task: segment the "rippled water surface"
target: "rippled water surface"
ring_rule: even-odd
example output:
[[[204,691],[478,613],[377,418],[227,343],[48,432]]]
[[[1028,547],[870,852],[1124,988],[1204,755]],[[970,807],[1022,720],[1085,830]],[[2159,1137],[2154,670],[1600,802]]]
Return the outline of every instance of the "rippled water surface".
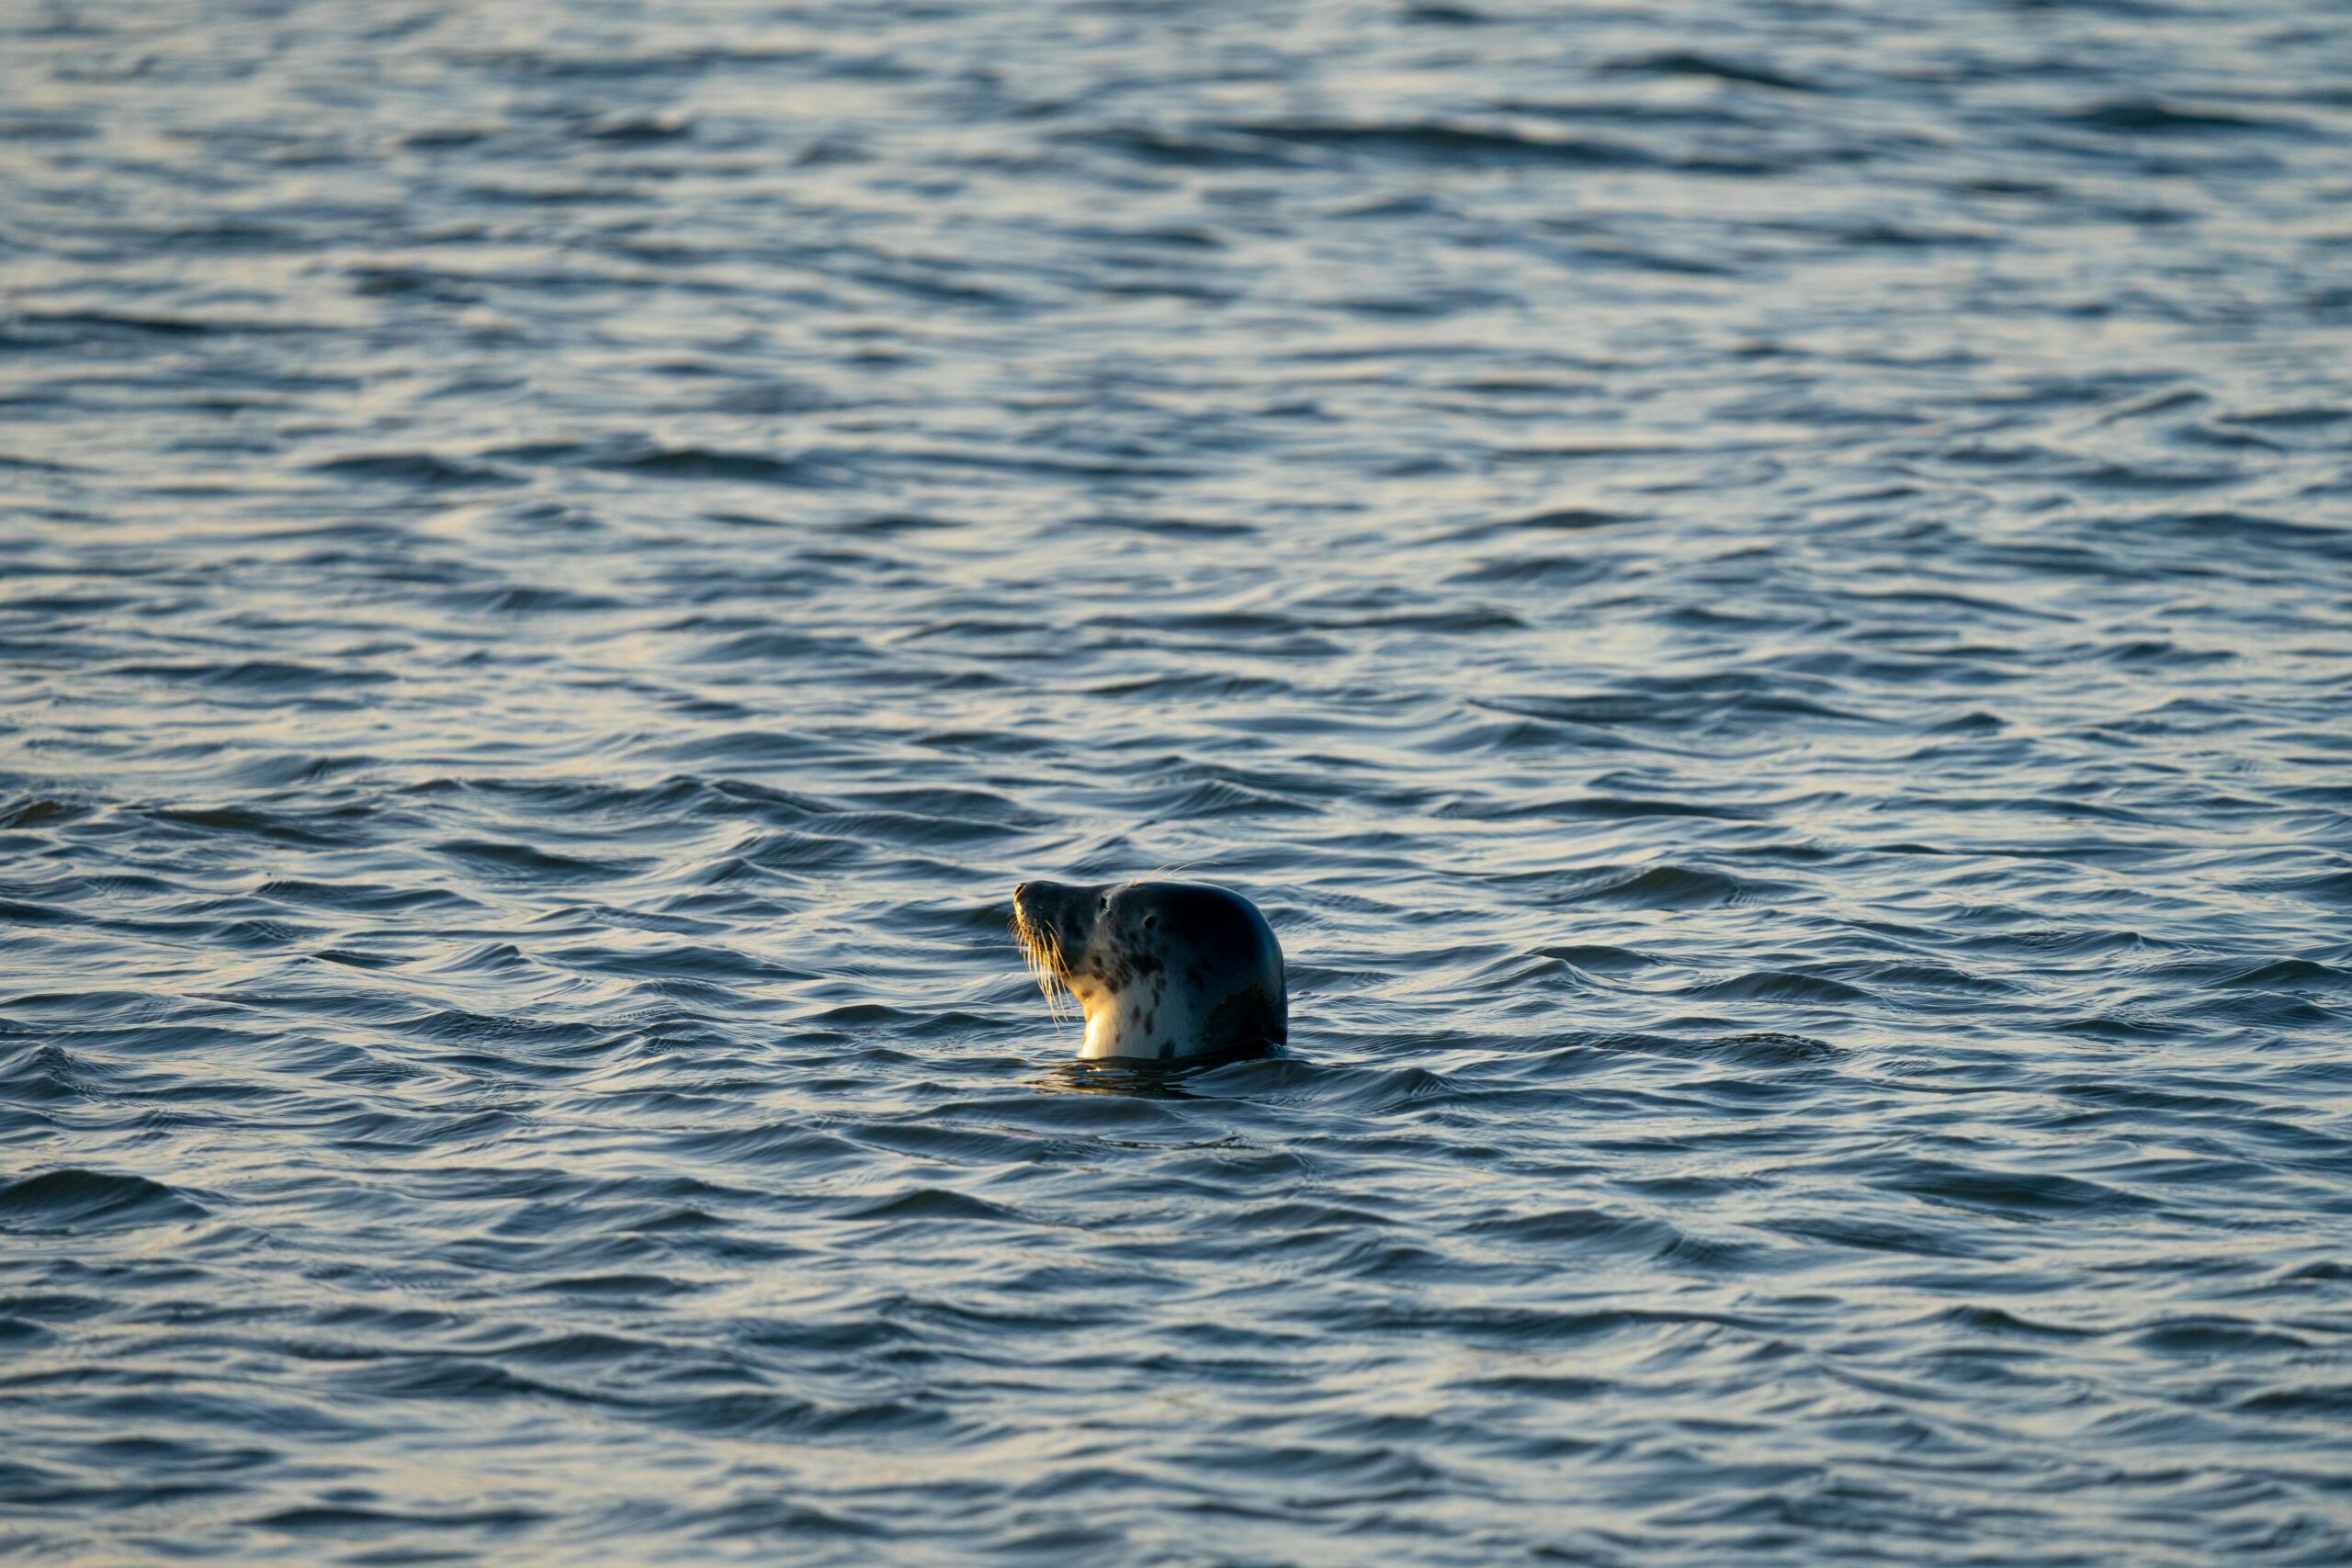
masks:
[[[0,14],[0,1553],[36,1562],[2344,1563],[2352,1551],[2352,11],[2335,1],[1515,4],[25,4]],[[1289,1056],[1156,1076],[1077,1066],[1005,933],[1012,885],[1174,868],[1256,898],[1290,955]]]

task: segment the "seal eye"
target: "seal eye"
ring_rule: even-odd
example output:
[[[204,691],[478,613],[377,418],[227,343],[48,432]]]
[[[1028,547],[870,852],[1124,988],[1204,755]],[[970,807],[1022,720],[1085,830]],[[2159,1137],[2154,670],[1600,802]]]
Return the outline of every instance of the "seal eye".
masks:
[[[1112,903],[1112,897],[1106,894],[1101,898],[1100,908],[1102,912],[1108,912]]]
[[[1156,927],[1156,913],[1147,915],[1142,924],[1147,929],[1152,929]]]

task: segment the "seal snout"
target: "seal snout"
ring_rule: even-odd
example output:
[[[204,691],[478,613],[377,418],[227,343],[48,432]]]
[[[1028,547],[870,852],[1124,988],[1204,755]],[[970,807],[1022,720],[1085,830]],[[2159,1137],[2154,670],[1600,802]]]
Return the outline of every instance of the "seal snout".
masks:
[[[1083,891],[1049,882],[1023,881],[1014,887],[1012,925],[1016,942],[1046,995],[1050,1009],[1058,1019],[1062,997],[1072,994],[1072,960],[1084,951],[1088,933],[1070,920],[1072,893]]]
[[[1051,882],[1025,881],[1016,886],[1013,895],[1013,914],[1016,929],[1047,932],[1057,936],[1061,933],[1057,930],[1066,899],[1062,896],[1069,890]]]

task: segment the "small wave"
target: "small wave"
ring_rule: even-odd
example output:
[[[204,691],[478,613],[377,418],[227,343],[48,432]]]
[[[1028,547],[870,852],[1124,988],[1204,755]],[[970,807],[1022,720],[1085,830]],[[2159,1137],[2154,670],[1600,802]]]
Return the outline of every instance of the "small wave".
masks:
[[[829,488],[840,482],[841,475],[835,468],[807,457],[786,457],[756,453],[695,447],[662,448],[595,458],[591,466],[616,472],[682,480],[707,480],[804,488]]]
[[[1223,134],[1286,147],[1449,163],[1534,163],[1604,168],[1644,167],[1656,160],[1626,144],[1593,139],[1541,136],[1496,125],[1442,121],[1346,122],[1302,119],[1234,122],[1216,128]]]
[[[2220,1317],[2173,1318],[2143,1328],[2131,1335],[2131,1343],[2160,1355],[2199,1358],[2232,1358],[2266,1355],[2301,1355],[2312,1349],[2312,1340],[2270,1325]]]
[[[1447,581],[1480,584],[1530,584],[1554,590],[1585,586],[1611,576],[1613,562],[1585,558],[1559,556],[1517,556],[1488,560],[1453,573]]]
[[[2268,1389],[2244,1396],[2232,1408],[2248,1415],[2277,1416],[2338,1423],[2352,1416],[2352,1382],[2329,1384],[2299,1383]]]
[[[540,1523],[549,1516],[538,1510],[518,1507],[441,1510],[417,1512],[345,1506],[312,1506],[284,1509],[257,1517],[250,1522],[263,1529],[289,1535],[368,1538],[400,1535],[415,1530],[481,1531],[494,1538]]]
[[[1141,533],[1172,539],[1210,541],[1254,538],[1263,532],[1257,525],[1248,522],[1135,515],[1107,515],[1086,518],[1072,525],[1072,532],[1084,534],[1098,530]]]
[[[1442,536],[1450,541],[1467,541],[1516,533],[1576,533],[1622,526],[1640,520],[1637,515],[1585,507],[1563,507],[1472,525]]]
[[[834,1405],[764,1391],[713,1394],[660,1404],[650,1413],[654,1419],[686,1431],[741,1441],[758,1439],[831,1444],[891,1440],[900,1442],[946,1437],[954,1433],[957,1422],[942,1407],[911,1400],[888,1399],[865,1404]]]
[[[435,852],[492,874],[542,881],[571,883],[611,880],[627,874],[627,863],[597,861],[545,851],[519,843],[475,840],[453,840],[434,845]]]
[[[1570,944],[1537,949],[1541,956],[1566,963],[1579,969],[1603,974],[1630,973],[1657,964],[1661,961],[1653,955],[1629,949],[1601,944]]]
[[[205,1207],[176,1190],[143,1178],[76,1168],[64,1168],[28,1177],[0,1187],[0,1224],[16,1230],[74,1232],[203,1218]]]
[[[2249,116],[2208,109],[2193,109],[2149,97],[2118,97],[2061,118],[2064,122],[2097,131],[2126,135],[2190,136],[2211,134],[2303,134],[2308,128],[2293,120]]]
[[[1933,1320],[1938,1326],[1997,1337],[2064,1340],[2092,1337],[2096,1330],[2024,1318],[1996,1306],[1965,1305],[1950,1307],[1936,1314]]]
[[[270,878],[254,888],[255,897],[333,910],[387,914],[431,908],[458,909],[475,906],[475,901],[447,888],[386,886],[359,883],[327,883],[300,878]]]
[[[999,1204],[944,1189],[925,1188],[884,1200],[861,1204],[843,1212],[843,1218],[860,1221],[892,1220],[946,1220],[960,1223],[1017,1223],[1023,1217]]]
[[[1466,1232],[1486,1241],[1536,1247],[1562,1247],[1583,1256],[1598,1251],[1620,1251],[1645,1257],[1666,1250],[1679,1239],[1679,1233],[1670,1224],[1653,1216],[1617,1214],[1595,1209],[1567,1208],[1474,1222],[1465,1227]]]
[[[228,834],[304,847],[326,848],[343,841],[325,821],[314,825],[275,813],[237,807],[168,807],[150,808],[146,814],[157,821],[193,830],[198,835]]]
[[[2283,959],[2263,964],[2225,976],[2219,983],[2234,987],[2265,988],[2292,988],[2334,991],[2352,990],[2352,970],[2302,959]]]
[[[1688,51],[1676,51],[1625,57],[1609,62],[1606,68],[1617,72],[1654,75],[1709,78],[1742,85],[1760,86],[1789,93],[1812,93],[1819,90],[1811,81],[1766,67],[1725,57]]]
[[[2335,908],[2352,908],[2352,869],[2323,871],[2294,877],[2259,880],[2249,885],[2259,891],[2287,894]]]
[[[1718,806],[1691,801],[1645,799],[1596,795],[1513,803],[1508,805],[1481,801],[1450,803],[1437,810],[1438,817],[1493,820],[1529,818],[1623,820],[1684,817],[1738,821],[1755,819],[1763,813],[1749,807]]]
[[[1724,907],[1749,901],[1760,895],[1764,885],[1703,868],[1668,864],[1642,869],[1614,868],[1589,875],[1586,887],[1577,897],[1577,902],[1627,908],[1689,909]]]
[[[2039,1216],[2083,1213],[2116,1213],[2149,1207],[2152,1201],[2121,1188],[2050,1171],[2013,1171],[1980,1168],[1935,1160],[1906,1160],[1901,1172],[1875,1179],[1879,1184],[1936,1201],[1992,1212]]]
[[[0,829],[17,831],[73,822],[89,816],[97,808],[90,804],[34,796],[15,799],[0,809]]]
[[[814,1171],[854,1167],[865,1160],[854,1145],[831,1132],[788,1123],[767,1124],[674,1133],[670,1140],[680,1153],[729,1161]]]
[[[518,478],[493,468],[463,462],[431,453],[415,452],[357,455],[314,463],[311,471],[329,477],[385,481],[431,489],[506,486],[521,482]]]
[[[558,588],[506,585],[466,590],[439,595],[441,602],[454,608],[492,615],[540,615],[585,614],[623,608],[625,602],[608,596]]]
[[[1724,980],[1695,986],[1683,992],[1687,995],[1722,998],[1843,1006],[1878,1000],[1872,992],[1824,976],[1790,971],[1758,970]]]

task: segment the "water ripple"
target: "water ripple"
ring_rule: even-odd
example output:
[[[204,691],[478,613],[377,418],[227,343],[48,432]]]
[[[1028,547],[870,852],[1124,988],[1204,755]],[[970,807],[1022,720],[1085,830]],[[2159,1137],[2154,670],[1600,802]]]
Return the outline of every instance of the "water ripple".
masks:
[[[2316,1563],[2352,1562],[2352,940],[2348,333],[2346,22],[2308,4],[1878,7],[1657,0],[1567,18],[1507,4],[678,7],[132,4],[0,17],[0,1555],[38,1562],[527,1561]],[[1221,1065],[1077,1063],[1006,937],[1014,881],[1154,872],[1232,883],[1267,910],[1291,961],[1289,1051]]]

